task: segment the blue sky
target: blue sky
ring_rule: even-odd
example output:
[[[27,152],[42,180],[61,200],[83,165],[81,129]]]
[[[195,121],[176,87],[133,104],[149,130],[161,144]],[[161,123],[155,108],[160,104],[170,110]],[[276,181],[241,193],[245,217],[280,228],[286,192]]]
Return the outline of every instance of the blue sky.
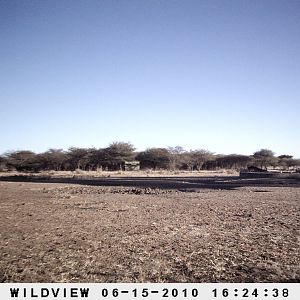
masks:
[[[140,151],[149,147],[163,147],[180,145],[187,149],[203,148],[218,153],[233,153],[250,154],[261,148],[269,148],[278,154],[290,154],[300,158],[300,1],[208,1],[146,0],[68,1],[58,0],[30,1],[0,0],[0,154],[7,150],[28,149],[39,152],[52,148],[85,147],[104,147],[114,141],[131,141]]]

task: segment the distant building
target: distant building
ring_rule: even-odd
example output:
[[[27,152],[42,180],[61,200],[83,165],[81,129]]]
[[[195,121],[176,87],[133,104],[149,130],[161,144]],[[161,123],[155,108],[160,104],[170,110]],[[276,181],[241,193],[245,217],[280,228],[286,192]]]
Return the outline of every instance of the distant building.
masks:
[[[125,171],[136,171],[140,170],[140,162],[138,161],[125,161],[124,167],[125,169]]]

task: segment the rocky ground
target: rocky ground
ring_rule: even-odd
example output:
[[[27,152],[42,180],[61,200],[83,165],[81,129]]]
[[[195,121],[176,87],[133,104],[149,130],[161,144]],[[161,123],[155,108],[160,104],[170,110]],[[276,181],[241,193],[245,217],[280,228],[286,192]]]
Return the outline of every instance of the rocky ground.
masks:
[[[300,282],[300,229],[299,218],[300,187],[240,187],[228,190],[206,189],[190,192],[184,192],[176,190],[126,187],[108,187],[38,183],[0,182],[0,282]]]

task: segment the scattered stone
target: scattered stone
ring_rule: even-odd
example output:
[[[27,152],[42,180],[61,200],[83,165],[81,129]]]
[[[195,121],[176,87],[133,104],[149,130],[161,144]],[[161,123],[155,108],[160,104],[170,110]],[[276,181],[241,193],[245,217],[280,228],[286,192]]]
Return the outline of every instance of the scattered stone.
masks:
[[[142,195],[155,195],[175,193],[178,191],[146,187],[147,188],[123,187],[107,187],[85,186],[80,186],[78,187],[62,187],[56,188],[49,190],[45,191],[43,188],[43,193],[47,192],[53,195],[58,198],[67,199],[73,198],[71,196],[78,195],[104,194],[110,193],[115,194],[119,194]]]

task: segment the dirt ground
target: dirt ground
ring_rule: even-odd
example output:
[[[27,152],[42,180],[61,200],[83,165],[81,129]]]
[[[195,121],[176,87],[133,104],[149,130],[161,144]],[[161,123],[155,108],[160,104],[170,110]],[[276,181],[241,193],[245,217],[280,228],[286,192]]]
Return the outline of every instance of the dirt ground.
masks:
[[[194,192],[127,187],[106,187],[45,183],[0,182],[0,282],[300,282],[300,215],[299,211],[300,187],[268,187],[256,186],[240,187],[231,190],[205,189]]]
[[[96,178],[107,178],[111,177],[116,178],[121,178],[125,177],[127,178],[134,177],[132,178],[141,177],[194,177],[219,176],[235,176],[239,175],[239,172],[232,170],[226,170],[208,171],[204,170],[198,171],[188,171],[178,170],[174,171],[164,170],[156,170],[158,171],[150,170],[128,171],[84,171],[78,169],[74,171],[42,171],[37,173],[29,172],[31,173],[25,172],[10,171],[4,172],[0,172],[0,178],[6,176],[20,176],[22,175],[26,176],[30,175],[34,177],[43,177],[68,178],[79,178],[83,177]]]

